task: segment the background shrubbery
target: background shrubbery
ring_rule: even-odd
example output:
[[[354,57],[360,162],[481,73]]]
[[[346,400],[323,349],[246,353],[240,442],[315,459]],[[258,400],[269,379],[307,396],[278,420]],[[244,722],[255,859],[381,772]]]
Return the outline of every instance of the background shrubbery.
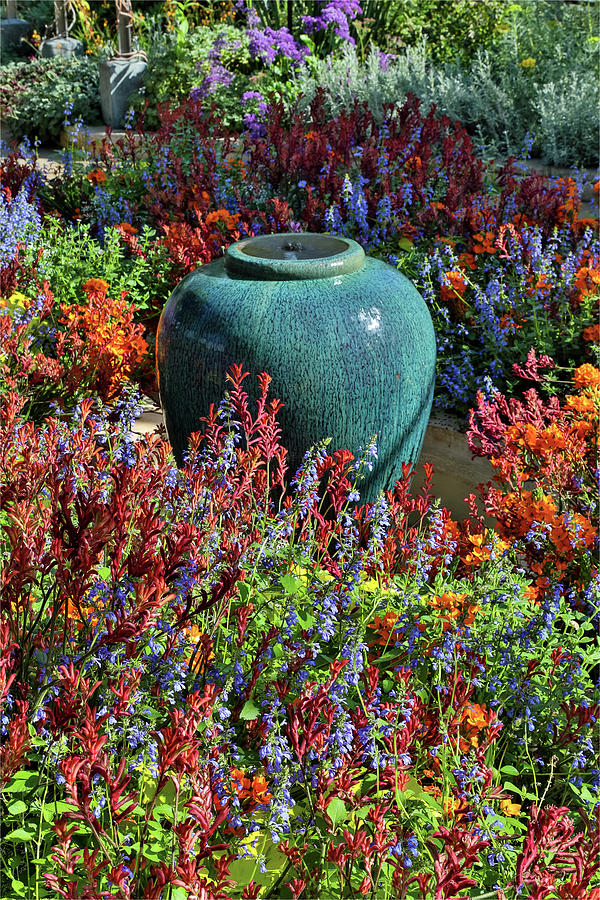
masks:
[[[47,59],[38,58],[23,62],[15,62],[2,67],[0,82],[0,115],[13,136],[39,140],[43,143],[57,144],[65,118],[65,111],[70,108],[73,119],[80,118],[88,124],[94,124],[101,121],[98,71],[96,62],[89,57],[65,59],[61,58]]]
[[[310,73],[299,74],[303,107],[309,103],[320,87],[325,91],[327,108],[332,116],[352,107],[356,99],[366,103],[380,122],[384,103],[401,103],[407,93],[415,93],[427,107],[434,103],[440,113],[462,123],[488,156],[520,156],[528,152],[559,165],[595,166],[598,162],[598,133],[597,112],[600,102],[600,84],[597,77],[599,48],[596,17],[592,8],[540,2],[511,7],[511,19],[497,26],[492,48],[476,44],[469,59],[440,54],[440,47],[422,40],[392,57],[385,57],[373,46],[362,63],[354,47],[347,47],[337,60],[315,60]]]
[[[423,102],[464,125],[481,151],[488,157],[533,155],[555,165],[592,167],[598,164],[598,109],[600,105],[598,3],[573,4],[532,0],[507,5],[496,0],[366,0],[330,7],[301,0],[293,3],[289,16],[287,3],[209,4],[165,2],[151,6],[141,0],[135,6],[137,46],[146,52],[148,60],[142,91],[131,98],[136,117],[143,116],[144,128],[158,129],[160,105],[178,106],[191,94],[208,108],[215,103],[224,125],[255,134],[261,130],[255,121],[263,103],[275,97],[284,100],[289,109],[300,98],[301,108],[307,109],[319,88],[324,90],[327,110],[331,116],[364,101],[379,122],[384,103],[402,104],[408,92],[416,94]],[[0,87],[4,117],[13,135],[56,142],[66,102],[74,102],[74,115],[89,123],[99,120],[98,79],[91,59],[79,61],[35,61],[1,67]],[[82,4],[74,34],[86,42],[88,53],[114,52],[114,21],[101,18],[95,8]],[[316,10],[321,16],[319,27],[308,24]]]

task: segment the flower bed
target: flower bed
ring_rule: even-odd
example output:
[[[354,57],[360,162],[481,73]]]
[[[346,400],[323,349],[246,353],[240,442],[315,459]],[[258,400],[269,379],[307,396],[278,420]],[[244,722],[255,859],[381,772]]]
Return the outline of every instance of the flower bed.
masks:
[[[598,623],[597,450],[600,397],[598,306],[600,275],[597,220],[579,218],[580,183],[485,167],[461,126],[424,110],[414,98],[378,122],[360,106],[330,121],[317,98],[308,117],[276,103],[269,108],[263,133],[230,134],[195,101],[165,112],[158,133],[105,142],[82,165],[66,150],[64,175],[49,184],[14,153],[2,162],[0,281],[3,401],[0,411],[3,588],[0,612],[0,780],[4,835],[3,880],[14,897],[225,898],[395,897],[416,900],[474,897],[597,900],[600,863],[597,816]],[[180,471],[161,436],[133,437],[141,389],[153,388],[152,335],[160,310],[177,280],[245,234],[306,228],[350,235],[415,279],[435,318],[439,347],[437,403],[467,418],[470,450],[493,466],[494,480],[469,499],[469,516],[457,522],[431,494],[432,467],[424,465],[422,490],[411,492],[411,472],[370,506],[360,502],[361,476],[377,462],[377,449],[309,447],[301,470],[288,472],[267,375],[231,369],[227,396],[207,416]]]

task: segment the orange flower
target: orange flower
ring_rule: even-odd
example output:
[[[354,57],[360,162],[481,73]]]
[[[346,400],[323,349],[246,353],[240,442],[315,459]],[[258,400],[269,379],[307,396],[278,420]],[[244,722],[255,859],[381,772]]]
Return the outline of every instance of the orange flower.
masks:
[[[459,256],[459,263],[464,270],[469,269],[473,271],[477,269],[477,265],[476,258],[473,254],[466,252],[462,252]]]
[[[447,631],[451,626],[453,621],[464,617],[464,625],[470,625],[474,622],[476,614],[479,610],[479,606],[471,603],[466,594],[457,594],[452,592],[448,592],[441,595],[432,597],[429,602],[430,605],[433,609],[442,613],[440,617],[443,624],[443,632]]]
[[[87,173],[86,178],[94,185],[100,185],[106,181],[106,175],[104,171],[98,168],[97,168]]]
[[[466,594],[459,594],[448,592],[430,599],[430,604],[433,608],[447,611],[452,618],[457,618],[462,604],[466,598]]]
[[[125,234],[134,235],[138,233],[138,229],[133,226],[130,223],[124,222],[114,227]]]
[[[500,801],[500,807],[505,816],[510,816],[517,815],[521,810],[521,804],[513,803],[509,798],[504,800]]]
[[[417,155],[418,156],[412,156],[407,159],[406,162],[407,167],[417,170],[421,169],[423,164],[421,157]]]
[[[85,345],[87,374],[94,378],[93,384],[104,399],[111,399],[119,389],[123,381],[141,363],[149,347],[143,336],[144,326],[133,322],[134,308],[125,301],[126,292],[122,292],[120,300],[107,298],[108,284],[100,279],[91,279],[82,286],[88,295],[88,303],[80,305],[61,305],[62,317],[59,322],[67,325],[72,335]]]
[[[484,534],[468,534],[467,539],[470,546],[462,558],[464,565],[471,567],[479,567],[489,560],[493,551],[498,554],[502,553],[506,550],[508,545],[503,541],[498,539],[492,541],[488,544]]]
[[[479,233],[474,235],[474,242],[473,250],[475,254],[486,253],[492,254],[496,253],[497,249],[494,244],[495,236],[494,232],[490,231],[486,231],[485,233]]]
[[[583,330],[583,338],[584,340],[596,343],[600,343],[600,324],[597,323]]]
[[[537,605],[539,605],[541,601],[540,598],[540,592],[541,590],[539,586],[529,585],[524,590],[524,595],[526,599]]]
[[[574,294],[575,301],[579,303],[583,302],[586,297],[597,293],[600,285],[600,269],[594,267],[590,265],[582,265],[577,272],[574,284],[574,289],[577,293]]]
[[[109,289],[109,284],[104,280],[95,278],[91,278],[84,283],[82,287],[85,292],[89,294],[101,294],[105,295]]]
[[[449,302],[457,298],[462,299],[467,286],[466,282],[461,272],[454,270],[446,273],[444,277],[445,283],[441,286],[440,293],[441,299],[445,302]]]
[[[193,668],[196,673],[203,673],[206,669],[207,665],[214,659],[214,654],[212,648],[212,642],[209,635],[200,631],[197,625],[192,625],[187,630],[187,639],[193,647],[186,656],[186,661],[188,665],[193,661]]]
[[[580,416],[584,419],[589,419],[593,420],[596,416],[597,412],[597,407],[592,397],[585,395],[567,395],[565,403],[567,408]]]
[[[395,626],[400,614],[392,610],[388,610],[385,614],[383,618],[375,617],[373,622],[369,627],[377,632],[377,637],[372,643],[373,646],[379,644],[385,646],[389,643]]]
[[[243,771],[234,767],[231,771],[231,779],[230,786],[232,794],[234,794],[241,800],[249,800],[251,807],[260,804],[266,804],[271,800],[272,796],[268,788],[268,784],[265,777],[261,774],[249,777]]]
[[[246,799],[252,796],[252,780],[246,777],[243,771],[236,768],[231,769],[231,780],[230,785],[232,793],[238,796],[239,799]]]
[[[255,803],[260,804],[268,804],[273,797],[268,789],[268,784],[265,777],[262,775],[256,775],[252,781],[252,798]]]
[[[224,209],[219,209],[208,214],[205,219],[205,224],[209,226],[214,224],[219,225],[223,225],[228,230],[234,230],[240,218],[240,214],[230,214],[228,210]]]
[[[482,704],[470,703],[464,708],[463,721],[466,721],[469,725],[478,730],[481,730],[489,725],[494,716],[493,712],[486,709]]]
[[[574,384],[577,389],[581,390],[587,387],[592,387],[596,388],[600,387],[600,371],[592,365],[588,363],[586,363],[576,369],[574,375]]]

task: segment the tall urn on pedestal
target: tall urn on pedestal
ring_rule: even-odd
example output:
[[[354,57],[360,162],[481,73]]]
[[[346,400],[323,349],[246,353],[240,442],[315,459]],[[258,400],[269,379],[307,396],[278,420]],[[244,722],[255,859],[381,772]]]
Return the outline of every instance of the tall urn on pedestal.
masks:
[[[278,416],[292,474],[300,465],[307,448],[325,438],[332,438],[329,450],[364,448],[371,437],[377,434],[378,462],[360,488],[362,500],[374,500],[379,490],[391,487],[402,474],[402,463],[414,463],[418,458],[431,409],[435,376],[436,343],[428,308],[414,286],[392,266],[367,256],[357,242],[337,236],[289,233],[248,238],[229,247],[224,257],[200,267],[182,279],[163,310],[157,334],[157,362],[160,392],[168,433],[177,462],[181,465],[190,434],[199,429],[211,403],[218,403],[227,390],[226,373],[232,364],[239,363],[254,376],[265,371],[272,377],[271,394],[286,404]]]

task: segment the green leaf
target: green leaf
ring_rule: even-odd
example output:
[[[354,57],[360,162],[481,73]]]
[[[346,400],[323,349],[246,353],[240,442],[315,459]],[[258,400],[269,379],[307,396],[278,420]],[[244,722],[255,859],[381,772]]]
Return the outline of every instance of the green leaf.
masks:
[[[281,579],[281,584],[287,594],[296,594],[301,586],[301,582],[290,574],[285,574]]]
[[[27,842],[32,840],[35,834],[35,830],[29,831],[23,828],[19,828],[9,833],[4,838],[4,840],[15,842]]]
[[[299,623],[303,629],[307,629],[314,625],[316,620],[312,615],[308,614],[304,618],[297,612],[297,617]]]
[[[260,716],[260,710],[254,703],[250,698],[244,705],[240,713],[240,719],[247,721],[254,720]]]
[[[507,790],[517,794],[521,797],[525,793],[524,789],[518,787],[510,782],[505,782],[503,785],[503,790]]]
[[[56,801],[56,802],[45,803],[42,815],[45,821],[48,823],[54,822],[61,814],[74,811],[74,806],[64,801]]]
[[[106,567],[100,567],[97,571],[98,577],[108,581],[111,577],[111,572],[110,568]]]
[[[501,773],[510,775],[519,776],[520,774],[519,770],[513,766],[509,765],[504,765],[500,770]]]
[[[397,243],[398,248],[407,252],[413,248],[413,242],[407,238],[403,236]]]
[[[334,826],[344,821],[347,817],[347,810],[345,804],[340,798],[334,797],[327,805],[326,811]]]
[[[153,807],[153,814],[155,817],[164,816],[172,819],[174,814],[174,806],[170,804],[158,803]]]
[[[8,812],[12,815],[18,815],[26,811],[28,808],[27,804],[21,800],[17,800],[8,806]]]
[[[11,879],[12,888],[17,896],[25,896],[25,887],[24,883],[20,881],[15,879]]]
[[[247,604],[251,591],[250,585],[246,582],[242,581],[238,581],[236,584],[241,602],[245,605]]]
[[[11,781],[3,790],[4,792],[11,793],[23,793],[31,789],[34,783],[37,779],[37,773],[26,770],[19,770],[13,777]]]

